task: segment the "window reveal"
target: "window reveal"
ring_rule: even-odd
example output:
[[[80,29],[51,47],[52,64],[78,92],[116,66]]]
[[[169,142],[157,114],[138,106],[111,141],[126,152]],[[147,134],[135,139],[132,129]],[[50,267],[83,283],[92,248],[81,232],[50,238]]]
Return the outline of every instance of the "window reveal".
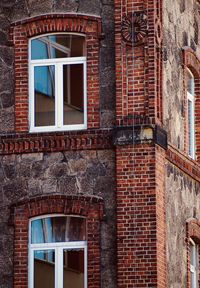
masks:
[[[86,73],[85,40],[84,36],[67,34],[56,34],[39,37],[31,40],[30,51],[31,56],[30,63],[30,131],[54,131],[80,129],[86,128]]]

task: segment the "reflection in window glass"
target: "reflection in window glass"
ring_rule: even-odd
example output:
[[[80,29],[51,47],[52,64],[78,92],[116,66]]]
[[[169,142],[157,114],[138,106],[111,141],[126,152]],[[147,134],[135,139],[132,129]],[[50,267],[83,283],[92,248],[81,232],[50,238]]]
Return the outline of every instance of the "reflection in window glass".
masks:
[[[63,98],[64,103],[63,108],[64,125],[75,124],[80,124],[84,123],[83,103],[84,99],[83,82],[83,65],[81,64],[78,64],[74,65],[63,65]]]
[[[39,219],[32,221],[31,226],[31,243],[52,243],[57,242],[78,241],[85,241],[86,235],[86,231],[85,219],[77,217],[46,217],[48,218]]]
[[[42,59],[64,58],[69,57],[79,57],[84,56],[85,52],[84,51],[84,37],[79,35],[74,35],[66,34],[64,35],[60,34],[57,34],[53,35],[49,35],[37,38],[33,40],[32,39],[31,48],[31,60]]]
[[[193,124],[192,120],[193,116],[193,108],[192,101],[188,100],[188,128],[189,144],[189,155],[192,155],[193,151],[192,152],[193,146]]]
[[[194,243],[191,239],[190,248],[190,287],[193,288],[197,288],[198,286],[198,272],[197,274],[198,268],[198,251],[196,243]]]
[[[35,90],[34,91],[35,113],[35,126],[48,126],[55,125],[55,68],[52,64],[51,66],[42,66],[34,67],[34,86]]]
[[[84,251],[85,250],[82,249],[78,250],[64,250],[63,253],[63,287],[66,288],[72,288],[70,287],[79,288],[84,288]]]
[[[29,265],[29,287],[34,288],[87,288],[87,251],[86,232],[86,219],[78,217],[60,215],[52,217],[48,216],[31,220],[30,225],[31,229],[30,233],[29,254],[30,258]]]
[[[190,73],[188,69],[187,78],[187,90],[190,94],[194,95],[194,77],[191,72]]]
[[[194,83],[194,77],[192,73],[188,68],[187,70],[187,106],[188,111],[187,116],[187,127],[188,133],[187,131],[188,149],[188,153],[190,157],[194,159],[195,157],[195,105],[195,97],[194,92],[195,88]]]
[[[70,130],[87,128],[86,121],[87,110],[86,107],[87,102],[86,97],[86,68],[85,45],[85,37],[82,35],[65,33],[67,34],[57,34],[45,35],[31,40],[30,43],[31,47],[30,68],[30,82],[31,86],[30,93],[30,132],[57,131]]]
[[[54,288],[55,286],[55,251],[53,250],[36,250],[38,251],[34,251],[34,288]]]

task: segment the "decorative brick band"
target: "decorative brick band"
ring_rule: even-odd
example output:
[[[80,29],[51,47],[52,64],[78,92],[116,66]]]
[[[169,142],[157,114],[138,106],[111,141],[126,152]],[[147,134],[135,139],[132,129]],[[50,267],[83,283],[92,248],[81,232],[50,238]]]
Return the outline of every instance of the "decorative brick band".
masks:
[[[20,153],[43,152],[61,151],[68,150],[96,149],[108,149],[112,147],[112,132],[109,130],[94,130],[90,131],[71,132],[55,133],[51,133],[27,134],[23,133],[6,135],[1,137],[0,142],[0,155],[9,154]]]
[[[167,152],[167,160],[171,162],[180,169],[187,174],[193,178],[198,181],[200,181],[200,168],[198,163],[190,158],[185,154],[182,153],[178,150],[173,147],[174,146],[169,145]]]
[[[48,214],[54,214],[77,215],[87,217],[87,233],[88,255],[88,287],[95,288],[99,288],[100,286],[100,220],[103,216],[103,201],[101,198],[93,197],[88,197],[56,195],[52,196],[37,197],[33,199],[18,203],[11,207],[11,212],[15,230],[14,255],[14,288],[28,288],[28,249],[29,237],[28,239],[29,231],[29,219],[36,216]]]

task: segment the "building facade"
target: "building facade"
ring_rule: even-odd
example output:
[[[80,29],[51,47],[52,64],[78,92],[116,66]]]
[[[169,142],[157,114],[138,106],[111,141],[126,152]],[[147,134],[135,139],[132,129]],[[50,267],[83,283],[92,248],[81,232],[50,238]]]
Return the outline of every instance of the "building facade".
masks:
[[[196,0],[51,0],[0,0],[0,203],[0,287],[5,288],[101,288],[156,287],[160,288],[199,287],[200,199],[200,159],[200,43],[200,2]]]

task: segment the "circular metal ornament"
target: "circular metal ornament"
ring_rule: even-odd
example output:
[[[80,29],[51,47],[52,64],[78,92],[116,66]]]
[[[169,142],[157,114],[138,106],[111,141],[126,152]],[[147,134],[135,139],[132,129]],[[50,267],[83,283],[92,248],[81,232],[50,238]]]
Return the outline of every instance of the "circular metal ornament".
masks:
[[[131,13],[125,16],[124,17],[122,21],[121,31],[123,39],[128,45],[132,45],[137,46],[144,44],[146,42],[147,34],[147,18],[145,13],[143,12],[133,12],[135,13]]]

